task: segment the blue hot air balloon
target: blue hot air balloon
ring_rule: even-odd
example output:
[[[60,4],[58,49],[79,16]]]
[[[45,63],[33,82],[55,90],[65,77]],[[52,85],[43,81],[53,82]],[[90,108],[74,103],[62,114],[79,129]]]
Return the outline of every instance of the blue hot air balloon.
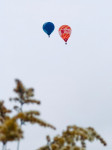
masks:
[[[55,27],[53,23],[51,22],[47,22],[43,24],[43,29],[46,34],[50,37],[50,34],[54,31]]]

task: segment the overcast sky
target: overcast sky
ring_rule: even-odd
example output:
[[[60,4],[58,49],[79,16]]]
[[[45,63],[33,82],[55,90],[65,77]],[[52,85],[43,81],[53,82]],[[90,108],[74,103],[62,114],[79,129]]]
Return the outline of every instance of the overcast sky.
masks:
[[[76,125],[85,127],[92,126],[102,135],[109,145],[105,148],[97,141],[91,144],[88,144],[88,150],[112,150],[112,1],[110,0],[32,0],[1,0],[0,3],[0,66],[1,70],[0,77],[0,99],[5,99],[6,104],[9,108],[13,106],[8,102],[8,98],[15,95],[12,90],[15,86],[14,78],[17,78],[23,81],[26,87],[35,87],[35,97],[41,100],[42,104],[41,106],[34,106],[24,108],[26,109],[36,109],[41,111],[41,118],[54,125],[57,127],[57,132],[50,129],[45,129],[37,125],[32,127],[29,125],[26,126],[24,137],[26,138],[21,143],[20,150],[34,150],[42,145],[46,144],[45,136],[49,134],[52,137],[61,133],[61,131],[65,129],[67,125]],[[65,45],[63,40],[59,36],[58,31],[59,27],[67,23],[72,29],[72,34],[68,42],[68,45]],[[55,30],[52,34],[50,40],[48,37],[42,30],[42,24],[48,21],[55,23]],[[6,145],[12,150],[15,150],[16,143]]]

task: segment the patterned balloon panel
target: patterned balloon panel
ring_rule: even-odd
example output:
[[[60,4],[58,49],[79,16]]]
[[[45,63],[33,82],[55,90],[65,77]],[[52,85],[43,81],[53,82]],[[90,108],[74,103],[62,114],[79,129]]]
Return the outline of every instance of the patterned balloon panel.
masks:
[[[70,27],[68,25],[64,25],[60,27],[59,30],[59,34],[64,41],[67,42],[70,36],[72,31]]]

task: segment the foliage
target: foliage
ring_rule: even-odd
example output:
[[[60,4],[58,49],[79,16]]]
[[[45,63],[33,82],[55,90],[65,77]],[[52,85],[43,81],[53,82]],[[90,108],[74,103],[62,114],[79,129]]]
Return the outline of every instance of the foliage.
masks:
[[[26,123],[37,124],[44,127],[49,127],[53,129],[57,129],[54,126],[40,119],[40,112],[36,110],[30,110],[26,112],[24,111],[23,106],[29,104],[34,104],[39,105],[41,104],[40,101],[35,99],[34,96],[34,89],[32,88],[26,88],[20,80],[16,79],[16,87],[14,90],[18,97],[10,98],[10,102],[12,102],[13,101],[18,103],[18,104],[13,106],[14,110],[16,110],[16,115],[13,115],[13,117],[10,117],[10,115],[13,111],[9,109],[4,106],[4,102],[2,99],[0,102],[0,140],[3,144],[3,145],[2,149],[5,150],[7,142],[18,141],[17,150],[19,150],[20,139],[24,138],[23,137],[22,125],[23,125]],[[105,146],[107,145],[103,138],[93,129],[95,128],[87,127],[89,128],[84,128],[76,126],[68,126],[66,130],[67,131],[63,131],[62,134],[57,136],[51,141],[49,136],[47,136],[47,145],[44,146],[38,149],[39,150],[86,150],[86,141],[92,142],[96,140],[94,139],[98,140]],[[80,147],[78,144],[76,143],[80,143]]]
[[[53,129],[55,129],[55,127],[49,124],[44,121],[43,121],[35,116],[39,116],[39,112],[37,111],[30,111],[28,112],[23,112],[25,113],[21,112],[19,113],[13,118],[17,120],[17,119],[21,119],[23,123],[24,122],[29,122],[33,124],[36,123],[40,125],[40,126],[49,127]]]
[[[53,129],[57,129],[54,126],[44,121],[39,118],[41,112],[33,110],[29,110],[28,112],[24,112],[23,109],[23,105],[28,104],[33,104],[40,105],[40,101],[33,98],[34,96],[34,89],[32,88],[26,88],[20,80],[16,79],[16,89],[15,87],[14,91],[17,95],[18,96],[14,98],[10,98],[10,102],[14,101],[19,103],[19,105],[14,105],[14,110],[16,110],[17,114],[11,118],[8,114],[12,113],[12,110],[7,109],[4,105],[4,101],[0,101],[0,140],[3,144],[3,149],[4,149],[7,142],[12,141],[16,141],[17,139],[18,143],[17,150],[19,150],[19,142],[23,137],[22,125],[23,125],[28,122],[32,124],[37,124],[44,127],[49,127]],[[20,125],[18,121],[18,120],[20,120]]]
[[[24,104],[28,104],[32,103],[33,104],[38,104],[36,105],[40,104],[40,101],[33,99],[32,98],[34,95],[34,89],[32,88],[27,88],[29,89],[25,88],[25,87],[21,81],[17,79],[15,80],[16,82],[16,89],[15,87],[14,92],[17,92],[15,93],[19,96],[18,97],[12,98],[9,100],[14,100],[15,102],[19,102],[22,106]]]
[[[2,124],[5,120],[9,118],[9,115],[8,117],[7,113],[11,113],[11,110],[7,109],[4,105],[4,101],[0,101],[0,123]]]
[[[55,127],[38,118],[39,115],[40,117],[40,112],[36,111],[31,110],[33,111],[24,112],[23,109],[23,105],[28,104],[33,104],[40,105],[40,101],[35,99],[31,99],[34,97],[34,90],[33,88],[29,88],[27,89],[20,80],[16,79],[15,82],[16,80],[16,88],[14,90],[18,96],[19,97],[11,98],[10,97],[11,102],[13,99],[15,102],[19,102],[20,103],[20,107],[18,106],[14,106],[14,109],[18,112],[16,116],[14,116],[14,119],[18,120],[19,119],[21,120],[21,124],[25,124],[23,123],[28,122],[32,124],[34,124],[35,123],[41,125],[39,126],[49,127],[53,129],[55,129]]]
[[[10,141],[13,141],[18,140],[22,138],[23,138],[23,133],[21,129],[17,123],[14,119],[6,119],[2,125],[0,125],[0,142],[1,140],[4,144]]]
[[[58,136],[54,137],[53,141],[51,143],[50,138],[48,135],[47,138],[48,144],[45,146],[38,149],[39,150],[86,150],[86,141],[92,142],[96,139],[98,140],[105,146],[107,145],[105,141],[103,139],[94,129],[90,127],[86,128],[82,128],[77,126],[68,126],[66,131],[63,132],[61,136]],[[80,142],[80,146],[77,145],[78,142]]]

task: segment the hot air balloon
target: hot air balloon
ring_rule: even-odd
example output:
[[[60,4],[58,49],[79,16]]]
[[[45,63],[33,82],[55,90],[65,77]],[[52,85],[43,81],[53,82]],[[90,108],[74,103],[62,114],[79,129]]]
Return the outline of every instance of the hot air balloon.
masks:
[[[43,29],[46,34],[50,37],[50,34],[54,31],[55,27],[53,23],[51,22],[47,22],[43,24]]]
[[[67,43],[67,42],[70,36],[72,31],[70,27],[67,25],[62,25],[59,29],[59,34],[61,37],[65,42],[66,45]]]

